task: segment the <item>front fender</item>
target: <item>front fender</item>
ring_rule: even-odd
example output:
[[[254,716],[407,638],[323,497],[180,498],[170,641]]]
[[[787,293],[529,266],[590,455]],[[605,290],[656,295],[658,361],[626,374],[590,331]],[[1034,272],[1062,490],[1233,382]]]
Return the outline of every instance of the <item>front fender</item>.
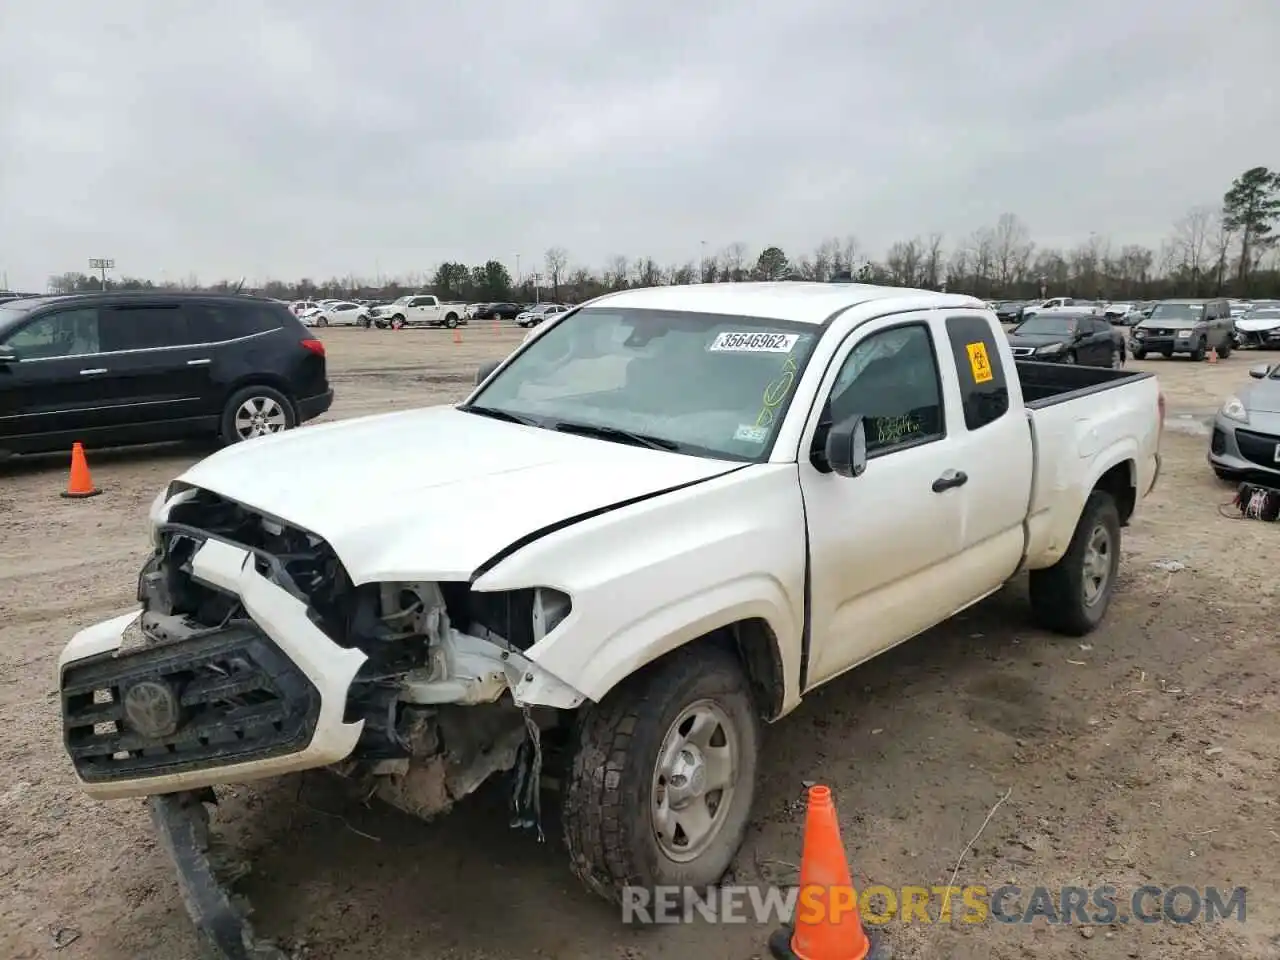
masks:
[[[524,653],[537,666],[593,701],[599,701],[624,678],[680,646],[717,629],[746,619],[763,619],[776,639],[784,713],[798,702],[800,650],[804,618],[805,524],[794,464],[759,465],[598,516],[544,537],[511,555],[475,581],[471,589],[484,592],[544,586],[565,592],[573,602],[569,616]]]

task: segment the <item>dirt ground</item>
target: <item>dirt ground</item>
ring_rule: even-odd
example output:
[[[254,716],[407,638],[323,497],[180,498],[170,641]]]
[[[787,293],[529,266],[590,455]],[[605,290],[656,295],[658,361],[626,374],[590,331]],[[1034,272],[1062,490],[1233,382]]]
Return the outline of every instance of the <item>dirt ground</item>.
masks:
[[[898,958],[1234,958],[1280,957],[1280,810],[1280,655],[1274,630],[1280,525],[1223,517],[1232,489],[1214,478],[1205,462],[1205,418],[1262,357],[1239,352],[1217,366],[1159,359],[1132,366],[1157,371],[1170,402],[1164,474],[1124,540],[1122,583],[1106,624],[1084,643],[1047,635],[1029,626],[1024,582],[828,686],[767,732],[763,782],[751,831],[734,874],[740,883],[793,882],[800,853],[804,782],[826,782],[834,789],[857,884],[942,886],[999,798],[1007,794],[959,865],[956,884],[1116,885],[1125,895],[1142,884],[1247,887],[1247,921],[1093,927],[889,924],[884,932]],[[140,801],[94,802],[77,792],[60,740],[54,673],[57,652],[76,629],[130,607],[146,543],[144,513],[159,488],[207,450],[183,445],[91,455],[92,473],[104,496],[64,501],[66,457],[0,464],[0,956],[175,960],[196,956],[190,924]],[[231,790],[215,823],[257,868],[245,884],[259,930],[309,958],[643,960],[745,960],[766,955],[767,927],[697,923],[635,929],[575,886],[554,823],[545,842],[507,828],[500,797],[481,796],[436,825],[348,801],[322,774]],[[479,362],[508,352],[520,331],[467,330],[460,345],[446,331],[327,331],[339,418],[456,399],[465,392]]]

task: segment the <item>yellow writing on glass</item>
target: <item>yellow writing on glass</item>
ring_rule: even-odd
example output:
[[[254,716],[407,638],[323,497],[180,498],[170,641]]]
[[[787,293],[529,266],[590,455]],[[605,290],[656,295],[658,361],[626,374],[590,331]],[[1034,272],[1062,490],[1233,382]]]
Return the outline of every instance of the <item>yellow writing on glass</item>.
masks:
[[[763,405],[754,425],[760,428],[767,428],[773,425],[777,410],[793,384],[798,367],[794,359],[790,357],[784,362],[781,375],[765,387],[762,398]]]

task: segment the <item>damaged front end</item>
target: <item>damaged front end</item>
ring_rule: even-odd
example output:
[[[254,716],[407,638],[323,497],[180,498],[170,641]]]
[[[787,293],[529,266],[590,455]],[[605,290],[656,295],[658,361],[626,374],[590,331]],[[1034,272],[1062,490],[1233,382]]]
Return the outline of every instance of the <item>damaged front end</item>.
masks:
[[[187,893],[200,869],[198,857],[178,850],[195,842],[210,787],[325,766],[357,783],[361,791],[425,819],[440,815],[497,773],[511,774],[512,823],[541,830],[538,802],[544,755],[563,731],[564,711],[582,704],[582,695],[539,668],[523,653],[569,615],[569,596],[542,588],[483,594],[466,583],[408,582],[353,584],[332,548],[321,538],[201,489],[174,489],[154,521],[154,551],[138,578],[139,613],[82,631],[62,654],[60,672],[65,744],[85,791],[99,797],[152,795],[153,814],[184,875],[184,894],[198,924],[205,928]]]

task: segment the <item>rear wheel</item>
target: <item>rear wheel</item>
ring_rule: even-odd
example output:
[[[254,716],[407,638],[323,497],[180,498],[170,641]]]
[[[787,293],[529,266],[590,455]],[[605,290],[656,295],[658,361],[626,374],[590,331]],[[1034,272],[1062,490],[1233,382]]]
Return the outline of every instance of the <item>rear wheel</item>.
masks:
[[[1226,338],[1217,350],[1218,357],[1221,359],[1225,359],[1229,357],[1232,351],[1232,347],[1231,338]]]
[[[233,444],[263,436],[278,433],[296,426],[297,418],[292,404],[279,390],[263,385],[254,385],[242,389],[233,394],[225,405],[221,421],[220,438],[224,444]]]
[[[593,893],[618,903],[627,885],[703,887],[718,883],[731,865],[745,834],[755,789],[760,727],[748,682],[736,657],[726,649],[699,643],[680,650],[627,679],[599,703],[585,706],[576,718],[572,764],[563,801],[562,818],[572,871]]]
[[[391,329],[396,330],[402,329],[405,325],[405,317],[402,315],[395,315],[390,322]]]
[[[1064,362],[1068,364],[1073,365],[1077,363],[1077,357],[1075,352],[1068,352],[1064,358]]]
[[[453,314],[448,314],[445,319],[445,326],[450,329],[458,327],[459,321],[457,315]]]
[[[1092,631],[1101,623],[1111,600],[1119,568],[1121,530],[1118,510],[1112,495],[1096,489],[1088,497],[1067,550],[1059,561],[1051,567],[1030,572],[1030,595],[1033,614],[1041,625],[1056,632],[1072,636],[1082,636]]]

